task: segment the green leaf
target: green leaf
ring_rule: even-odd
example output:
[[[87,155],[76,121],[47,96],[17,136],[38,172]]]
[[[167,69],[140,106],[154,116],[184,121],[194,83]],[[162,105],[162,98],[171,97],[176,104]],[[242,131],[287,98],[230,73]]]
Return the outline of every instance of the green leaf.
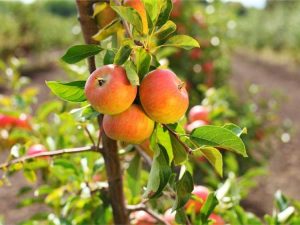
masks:
[[[158,16],[159,11],[158,0],[143,0],[147,13],[149,16],[151,20],[151,21],[155,21],[155,20]]]
[[[149,70],[151,62],[151,56],[145,49],[141,47],[142,48],[138,48],[135,53],[136,58],[137,72],[141,77],[142,77],[149,72]]]
[[[165,46],[172,47],[179,47],[184,49],[189,50],[196,47],[200,47],[199,43],[193,38],[189,36],[185,35],[175,35],[168,39],[163,45],[157,47],[163,47],[161,46],[167,47]]]
[[[92,36],[93,39],[97,41],[101,41],[107,38],[115,33],[119,30],[122,29],[122,25],[121,24],[120,19],[115,19],[110,23],[97,32],[96,34]]]
[[[210,163],[214,168],[218,174],[222,177],[223,175],[223,165],[222,154],[216,148],[207,146],[203,146],[205,147],[200,147],[200,148],[194,151],[193,152],[195,156],[197,155],[196,152],[198,151],[202,153],[201,155],[203,155]]]
[[[37,178],[36,174],[34,170],[25,169],[24,168],[23,173],[25,177],[29,182],[33,183],[35,182]]]
[[[281,191],[276,191],[275,196],[274,194],[275,198],[276,205],[279,210],[279,212],[284,211],[289,206],[287,198],[283,195]]]
[[[147,189],[144,195],[145,196],[150,198],[154,198],[160,195],[166,185],[167,185],[172,173],[171,169],[168,163],[169,161],[167,153],[164,147],[158,144],[154,150],[155,154],[150,172],[147,187]]]
[[[202,147],[203,146],[209,146],[217,148],[219,148],[232,151],[242,155],[242,156],[247,157],[245,146],[243,142],[240,138],[236,136],[236,134],[229,130],[225,128],[211,125],[207,125],[194,129],[192,132],[190,136],[192,140]]]
[[[83,121],[92,119],[98,116],[99,114],[100,113],[96,111],[90,106],[92,105],[86,105],[86,106],[79,108],[72,109],[70,112],[70,114],[72,114],[76,120]]]
[[[104,10],[108,5],[107,3],[103,2],[102,3],[98,2],[100,3],[95,3],[93,6],[93,17],[95,18],[97,14],[98,14]]]
[[[182,177],[176,184],[176,198],[175,203],[173,206],[173,210],[176,210],[182,208],[186,204],[190,197],[194,187],[192,175],[187,171],[186,170]]]
[[[160,27],[160,26],[164,25],[169,18],[170,14],[172,10],[172,0],[159,0],[160,13],[159,14],[156,24],[156,26]]]
[[[243,134],[247,134],[247,130],[248,129],[244,128],[243,129],[236,125],[232,123],[228,123],[224,125],[223,128],[225,128],[231,131],[237,135],[239,137]]]
[[[188,156],[184,148],[180,142],[171,134],[170,135],[171,141],[174,158],[174,162],[176,166],[177,165],[184,163],[187,160]]]
[[[175,220],[178,224],[187,224],[187,217],[185,213],[184,209],[180,209],[176,211]]]
[[[72,64],[76,63],[88,57],[93,56],[97,54],[103,50],[99,45],[75,45],[68,49],[64,56],[61,59],[67,63]]]
[[[129,57],[131,53],[132,49],[130,45],[128,44],[126,44],[122,46],[121,47],[118,51],[114,59],[114,64],[121,65],[125,63]]]
[[[218,204],[218,201],[214,193],[210,193],[207,198],[204,204],[201,209],[200,214],[201,221],[203,224],[207,223],[208,218]]]
[[[143,29],[143,26],[141,18],[138,12],[134,9],[130,7],[118,6],[111,6],[112,9],[117,12],[120,16],[121,17],[131,24],[132,24],[135,29],[139,32],[142,33]]]
[[[84,91],[85,82],[87,81],[75,81],[67,83],[56,81],[46,81],[46,83],[47,85],[54,94],[63,100],[71,102],[81,102],[86,101],[86,99]]]
[[[165,148],[166,151],[168,156],[168,160],[169,165],[170,165],[172,161],[174,156],[173,157],[173,153],[172,146],[170,136],[168,131],[164,129],[163,128],[161,125],[157,125],[154,133],[155,137],[155,144],[158,143]]]
[[[135,65],[134,65],[132,61],[126,61],[126,63],[124,65],[126,72],[127,77],[131,84],[131,85],[136,86],[140,84],[139,79],[139,77],[136,71]]]
[[[138,199],[141,189],[141,184],[140,180],[141,172],[141,159],[139,154],[136,154],[132,160],[131,160],[128,168],[127,171],[126,181],[128,182],[128,189],[130,190],[132,201],[129,203],[132,204],[136,204],[139,199]],[[136,200],[137,198],[137,202]]]
[[[78,175],[78,171],[76,167],[73,163],[66,159],[61,158],[57,158],[59,159],[54,160],[53,165],[55,167],[61,167],[66,170],[69,170]]]
[[[115,55],[114,51],[110,50],[107,50],[104,57],[103,62],[104,66],[105,65],[113,64],[115,56]]]
[[[176,24],[170,20],[168,20],[157,32],[156,30],[155,36],[160,40],[161,40],[166,38],[174,32],[176,31]]]

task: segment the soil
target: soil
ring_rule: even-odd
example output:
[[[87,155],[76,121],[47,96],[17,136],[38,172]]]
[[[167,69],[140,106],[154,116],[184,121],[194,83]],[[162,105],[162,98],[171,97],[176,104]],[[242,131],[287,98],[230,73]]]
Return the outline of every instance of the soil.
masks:
[[[295,128],[300,128],[299,106],[300,100],[300,76],[293,72],[286,66],[277,66],[243,54],[235,54],[232,59],[232,75],[231,84],[242,97],[249,83],[254,83],[260,86],[263,91],[263,98],[271,98],[274,91],[279,92],[286,96],[285,101],[280,102],[280,109],[279,116],[282,121],[287,118],[291,119]],[[292,135],[290,142],[284,144],[280,140],[276,141],[276,147],[272,150],[272,155],[270,159],[268,168],[269,172],[267,176],[258,180],[259,184],[250,194],[248,199],[244,203],[250,211],[258,213],[262,215],[267,212],[272,213],[273,195],[277,189],[281,189],[284,193],[293,198],[300,199],[300,194],[299,190],[300,182],[299,170],[300,166],[300,155],[296,146],[300,146],[299,130],[295,129]],[[11,180],[12,185],[8,187],[1,187],[0,192],[0,215],[5,216],[5,225],[13,225],[22,220],[30,217],[35,213],[39,211],[48,210],[38,205],[19,209],[16,207],[21,198],[17,196],[19,188],[27,185],[36,186],[28,183],[23,177],[22,172],[14,175]],[[59,69],[53,67],[51,71],[41,71],[37,74],[31,74],[33,81],[33,85],[40,88],[41,92],[39,97],[40,101],[47,99],[49,92],[45,85],[44,81],[58,79],[62,80],[64,73]],[[7,153],[3,151],[0,155],[0,162],[4,161]],[[29,195],[34,194],[30,191]]]
[[[284,143],[277,137],[271,137],[273,142],[273,149],[270,149],[271,154],[271,158],[269,159],[268,172],[267,176],[259,179],[259,183],[257,188],[253,189],[245,203],[249,210],[258,213],[262,216],[267,212],[272,214],[273,196],[276,191],[280,190],[285,194],[290,197],[300,200],[300,178],[299,174],[300,164],[300,153],[298,147],[300,144],[300,135],[299,131],[300,125],[300,78],[299,73],[286,66],[280,65],[276,65],[263,61],[259,58],[239,53],[234,55],[232,59],[232,73],[231,84],[242,97],[249,84],[253,83],[259,86],[262,91],[260,97],[272,99],[273,92],[280,93],[283,97],[279,104],[279,119],[282,124],[286,119],[290,119],[293,125],[291,134],[291,138],[288,143]]]

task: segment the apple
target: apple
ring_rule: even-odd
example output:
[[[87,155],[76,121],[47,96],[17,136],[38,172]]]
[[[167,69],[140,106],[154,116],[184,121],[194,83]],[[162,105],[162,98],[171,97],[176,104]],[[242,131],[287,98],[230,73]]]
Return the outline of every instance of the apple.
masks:
[[[209,118],[209,111],[207,107],[200,105],[196,105],[191,108],[188,115],[188,119],[190,123],[191,123],[197,120],[201,120],[207,123],[209,123],[210,119]]]
[[[144,4],[143,3],[141,0],[125,0],[124,3],[125,6],[128,6],[134,8],[139,14],[140,15],[143,26],[143,33],[146,34],[148,33],[148,25],[147,16]]]
[[[140,100],[143,107],[145,111],[149,116],[152,119],[160,123],[167,124],[176,122],[184,115],[187,110],[189,103],[188,94],[185,87],[184,83],[170,70],[164,69],[157,69],[152,71],[145,76],[141,83],[139,92],[140,96]]]
[[[134,224],[137,225],[153,225],[157,224],[157,221],[151,216],[146,212],[141,210],[139,211],[137,211],[131,214],[133,219],[134,219]]]
[[[188,133],[190,133],[195,129],[197,128],[208,124],[206,121],[200,120],[195,120],[197,121],[193,121],[192,123],[187,124],[185,128]]]
[[[211,225],[225,225],[225,224],[224,220],[218,215],[213,213],[209,216],[209,219],[213,220],[213,224]]]
[[[175,225],[177,224],[175,220],[175,213],[176,215],[175,210],[173,213],[172,210],[171,208],[167,210],[166,211],[164,214],[164,220],[170,224],[171,225]]]
[[[186,203],[185,207],[187,210],[194,209],[192,210],[196,213],[199,213],[208,196],[210,192],[206,187],[198,185],[199,186],[195,186],[193,191],[192,194],[196,196],[197,199],[191,199]]]
[[[172,18],[176,18],[180,17],[181,13],[181,0],[172,0],[173,4],[173,8],[171,12],[171,16]]]
[[[16,119],[14,123],[16,127],[25,129],[30,130],[31,128],[30,121],[29,123],[30,118],[29,116],[25,114],[21,114],[19,117],[19,118]]]
[[[87,99],[91,105],[94,109],[101,113],[106,114],[112,115],[120,113],[128,109],[133,102],[136,96],[137,92],[137,86],[132,86],[127,78],[126,72],[124,68],[120,66],[114,65],[105,65],[95,70],[89,77],[86,82],[85,87],[85,94]]]
[[[7,115],[1,114],[0,115],[0,128],[6,128],[6,127],[14,125],[16,119],[13,117]]]
[[[105,8],[99,13],[96,15],[96,19],[97,23],[98,24],[100,28],[102,28],[106,26],[110,23],[116,18],[116,14],[114,10],[107,4]],[[97,6],[97,3],[93,5],[94,9],[94,11]]]
[[[140,144],[139,145],[144,152],[149,156],[152,158],[153,158],[154,154],[154,152],[151,148],[150,144],[150,140],[149,138],[147,139]]]
[[[31,146],[30,147],[27,152],[28,157],[29,156],[33,156],[40,153],[46,152],[48,151],[46,147],[44,145],[40,144],[35,144]],[[48,156],[43,156],[42,158],[48,159],[50,157]]]
[[[213,72],[214,68],[213,62],[212,61],[208,61],[202,64],[202,66],[203,72],[207,74],[211,74]]]
[[[118,140],[134,144],[138,144],[144,141],[151,136],[154,128],[154,121],[148,117],[140,106],[133,104],[130,108],[123,112],[119,114],[115,115],[104,115],[103,120],[103,129],[107,136],[115,140]]]
[[[190,51],[190,56],[189,54],[190,59],[194,60],[198,60],[201,56],[202,54],[202,50],[199,48],[195,48]]]

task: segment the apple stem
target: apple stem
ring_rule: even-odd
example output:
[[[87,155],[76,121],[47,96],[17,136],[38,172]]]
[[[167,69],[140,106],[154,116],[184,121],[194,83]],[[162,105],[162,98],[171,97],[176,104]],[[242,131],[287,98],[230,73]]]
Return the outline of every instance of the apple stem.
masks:
[[[178,86],[179,91],[180,90],[184,87],[185,83],[186,82],[181,82]]]

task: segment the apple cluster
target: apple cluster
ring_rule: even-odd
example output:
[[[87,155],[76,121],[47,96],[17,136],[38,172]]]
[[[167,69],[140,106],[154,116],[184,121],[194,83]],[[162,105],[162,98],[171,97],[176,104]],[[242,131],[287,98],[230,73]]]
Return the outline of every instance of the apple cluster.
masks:
[[[150,72],[143,78],[139,87],[131,85],[127,77],[125,69],[122,66],[112,65],[105,65],[95,70],[88,78],[85,87],[85,94],[88,101],[95,110],[103,114],[103,129],[107,136],[113,139],[135,144],[140,143],[150,137],[153,131],[155,122],[164,124],[175,123],[184,115],[187,110],[189,102],[188,95],[184,84],[171,70],[165,69],[157,69]]]

